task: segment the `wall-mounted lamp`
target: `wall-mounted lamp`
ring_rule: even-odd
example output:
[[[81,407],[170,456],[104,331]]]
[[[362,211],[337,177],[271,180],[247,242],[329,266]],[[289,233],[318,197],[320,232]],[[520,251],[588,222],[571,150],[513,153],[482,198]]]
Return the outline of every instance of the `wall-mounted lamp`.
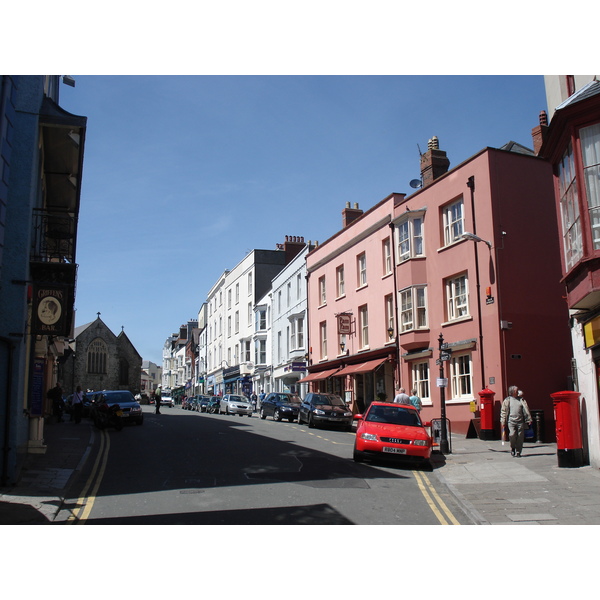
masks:
[[[394,334],[394,328],[390,326],[387,330],[388,335],[390,340],[391,340]]]
[[[486,244],[491,250],[491,246],[492,248],[491,242],[487,241],[476,235],[472,233],[468,232],[464,232],[461,237],[464,239],[467,239],[476,242],[482,242]]]
[[[345,344],[344,342],[340,342],[340,347],[341,353],[343,353],[345,349]]]

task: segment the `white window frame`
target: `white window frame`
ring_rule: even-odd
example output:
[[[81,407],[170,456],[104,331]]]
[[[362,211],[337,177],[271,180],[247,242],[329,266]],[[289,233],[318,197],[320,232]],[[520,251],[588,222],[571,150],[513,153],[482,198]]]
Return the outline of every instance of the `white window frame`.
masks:
[[[327,357],[327,323],[328,322],[324,321],[319,324],[320,342],[321,356],[321,360],[325,360]]]
[[[356,260],[357,268],[357,287],[361,288],[367,285],[367,269],[366,252],[363,252],[358,255]]]
[[[337,298],[341,298],[341,297],[345,296],[345,292],[344,265],[341,265],[336,268],[336,278]]]
[[[447,321],[454,321],[466,318],[470,316],[469,307],[469,293],[468,278],[466,272],[462,274],[446,279],[445,286],[446,290],[447,312]]]
[[[448,246],[462,239],[462,235],[464,232],[464,202],[462,196],[460,199],[450,203],[443,207],[444,245]]]
[[[393,294],[390,294],[384,297],[385,311],[385,318],[387,340],[394,340],[394,334],[390,339],[388,332],[389,328],[390,329],[395,332],[395,318],[394,301]]]
[[[563,242],[563,248],[565,263],[565,270],[569,271],[583,256],[582,234],[575,167],[575,163],[572,146],[570,143],[558,166],[557,171],[559,189]]]
[[[359,318],[359,340],[360,348],[363,349],[369,348],[369,334],[368,305],[363,305],[358,308]]]
[[[325,276],[321,276],[318,280],[319,290],[319,306],[323,306],[326,305],[326,281]]]
[[[411,365],[413,388],[417,390],[417,394],[424,404],[431,404],[431,390],[430,377],[429,360],[424,360],[422,361],[414,361]]]
[[[408,287],[399,292],[400,319],[400,333],[418,329],[428,329],[427,310],[427,286],[422,285]]]
[[[392,262],[391,245],[391,241],[389,237],[382,241],[382,257],[383,275],[386,276],[392,273]]]
[[[424,212],[417,215],[411,215],[396,225],[397,236],[397,261],[400,263],[410,259],[424,256]]]
[[[461,402],[466,401],[471,401],[473,398],[473,365],[471,352],[464,352],[452,356],[449,362],[449,373],[451,397],[451,401]]]
[[[579,131],[582,159],[583,172],[586,192],[588,209],[590,214],[589,218],[592,236],[592,241],[594,250],[600,249],[600,183],[599,179],[600,175],[600,122],[589,126],[582,127]]]

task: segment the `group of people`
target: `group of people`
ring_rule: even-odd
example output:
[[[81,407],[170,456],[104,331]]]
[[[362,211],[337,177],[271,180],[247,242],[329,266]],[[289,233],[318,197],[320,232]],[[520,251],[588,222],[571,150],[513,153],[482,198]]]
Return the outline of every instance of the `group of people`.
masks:
[[[411,390],[411,395],[406,394],[405,388],[399,388],[399,389],[393,401],[395,403],[401,404],[410,405],[414,406],[419,412],[422,410],[422,400],[418,397],[416,389]]]
[[[48,399],[52,401],[52,412],[58,423],[63,422],[63,416],[66,406],[63,395],[63,391],[60,382],[57,381],[56,386],[48,391],[47,394]],[[77,386],[71,400],[71,419],[77,424],[81,422],[83,410],[84,393],[81,386]]]
[[[510,386],[508,389],[508,395],[504,400],[501,408],[500,419],[502,435],[502,441],[510,441],[511,455],[514,457],[521,457],[526,429],[532,425],[532,417],[527,403],[521,390],[516,386]],[[404,388],[400,388],[397,393],[394,399],[394,403],[409,405],[413,405],[420,412],[422,408],[422,404],[421,400],[417,395],[417,389],[412,389],[410,397],[406,392]]]

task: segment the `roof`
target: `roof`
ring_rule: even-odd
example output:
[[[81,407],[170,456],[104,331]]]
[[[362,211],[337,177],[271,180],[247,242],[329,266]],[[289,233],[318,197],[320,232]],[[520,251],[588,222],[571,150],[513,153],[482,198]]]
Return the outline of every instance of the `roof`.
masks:
[[[526,155],[535,156],[535,153],[530,149],[514,141],[510,141],[500,148],[498,149],[502,150]]]
[[[558,106],[555,110],[557,111],[594,96],[600,94],[600,82],[596,80],[592,80],[573,94]]]

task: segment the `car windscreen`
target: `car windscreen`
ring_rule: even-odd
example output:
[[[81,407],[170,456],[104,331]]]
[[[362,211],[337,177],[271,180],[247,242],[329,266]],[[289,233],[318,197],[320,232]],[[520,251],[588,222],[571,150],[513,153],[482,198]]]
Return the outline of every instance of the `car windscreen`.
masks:
[[[366,416],[365,420],[369,422],[375,422],[400,425],[421,427],[422,425],[418,414],[416,411],[405,408],[401,406],[371,406]]]
[[[247,402],[246,398],[245,398],[241,396],[235,396],[231,395],[233,396],[229,396],[228,400],[230,401],[241,402]]]
[[[279,394],[281,395],[277,395],[274,399],[279,401],[282,402],[297,403],[301,403],[301,400],[299,396],[295,394]]]
[[[116,393],[105,394],[104,396],[108,404],[109,403],[119,403],[134,402],[135,400],[131,393],[127,392],[114,392]]]
[[[326,395],[321,394],[313,396],[312,405],[328,405],[345,407],[346,406],[343,400],[339,396],[333,395]]]

